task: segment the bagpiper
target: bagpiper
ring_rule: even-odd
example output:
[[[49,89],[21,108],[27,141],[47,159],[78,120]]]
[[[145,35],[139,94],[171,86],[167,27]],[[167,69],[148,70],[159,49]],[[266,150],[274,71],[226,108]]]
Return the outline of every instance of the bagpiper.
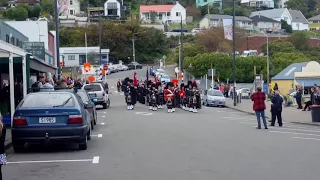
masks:
[[[192,112],[197,113],[198,111],[198,109],[200,109],[201,102],[199,101],[201,101],[200,94],[199,90],[198,90],[196,82],[195,81],[192,85],[191,98],[192,96]]]
[[[163,109],[164,99],[164,88],[161,82],[158,82],[157,85],[157,105],[159,106],[157,106],[159,109]]]
[[[157,90],[155,84],[152,84],[150,92],[149,105],[149,110],[151,110],[156,111],[157,109],[157,96],[156,98]]]
[[[180,100],[180,107],[185,110],[186,108],[186,97],[185,86],[183,82],[180,86],[179,94]]]
[[[127,110],[132,110],[134,108],[133,105],[133,94],[131,86],[131,83],[129,78],[125,78],[122,84],[123,85],[122,89],[124,93],[125,97],[125,99],[127,106]]]
[[[187,107],[185,110],[189,110],[187,111],[191,112],[193,111],[192,104],[192,82],[190,81],[188,81],[186,90],[184,91],[186,91]]]
[[[173,103],[174,95],[174,90],[172,85],[169,81],[169,83],[167,83],[167,86],[165,90],[164,91],[164,97],[167,104],[168,113],[170,113],[175,112],[174,101]]]

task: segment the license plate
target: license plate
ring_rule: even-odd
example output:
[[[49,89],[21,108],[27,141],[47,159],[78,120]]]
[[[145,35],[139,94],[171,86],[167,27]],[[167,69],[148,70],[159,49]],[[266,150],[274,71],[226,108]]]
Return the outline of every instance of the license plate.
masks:
[[[39,123],[49,124],[52,123],[56,123],[56,118],[54,117],[41,117],[43,118],[39,118]]]

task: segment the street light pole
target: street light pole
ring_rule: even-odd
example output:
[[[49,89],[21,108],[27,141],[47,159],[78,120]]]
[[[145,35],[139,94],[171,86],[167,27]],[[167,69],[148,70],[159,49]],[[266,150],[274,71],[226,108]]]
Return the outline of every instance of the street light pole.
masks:
[[[56,41],[56,59],[58,70],[58,74],[57,76],[59,81],[61,78],[61,70],[60,61],[59,44],[60,44],[59,39],[59,21],[58,14],[59,16],[58,10],[59,12],[58,7],[58,0],[54,0],[55,8],[55,16],[56,36],[55,35]]]
[[[101,12],[99,12],[99,49],[100,63],[98,64],[102,65],[102,58],[101,51],[102,41],[101,43],[102,39],[101,24]]]
[[[181,26],[180,35],[180,59],[181,59],[179,63],[179,66],[180,70],[179,68],[181,75],[184,71],[183,70],[183,58],[184,60],[183,51],[183,27],[182,14],[180,14],[181,18],[180,28]]]
[[[268,35],[264,32],[262,30],[262,33],[266,36],[267,40],[267,92],[269,93],[270,76],[270,67],[269,52],[269,42]]]
[[[135,45],[134,32],[132,35],[132,39],[133,53],[133,62],[135,62]]]
[[[235,35],[235,22],[236,24],[235,19],[235,0],[233,0],[233,29],[232,27],[233,33],[232,31],[233,41],[232,43],[233,47],[233,80],[234,84],[233,89],[234,96],[233,96],[234,101],[234,105],[235,107],[237,102],[236,99],[237,99],[236,96],[237,95],[236,90],[236,52]]]

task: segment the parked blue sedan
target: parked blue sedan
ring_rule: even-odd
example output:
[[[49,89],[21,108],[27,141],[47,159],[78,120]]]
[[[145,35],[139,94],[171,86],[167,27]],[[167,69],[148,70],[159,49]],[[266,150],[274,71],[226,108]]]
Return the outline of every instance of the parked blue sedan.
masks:
[[[83,150],[87,149],[87,141],[91,139],[91,132],[90,115],[86,110],[80,98],[73,93],[67,92],[56,92],[41,92],[28,94],[17,107],[14,114],[12,130],[12,142],[14,151],[18,152],[24,150],[25,143],[43,143],[47,144],[52,143],[68,143],[73,142],[79,144],[79,149]]]

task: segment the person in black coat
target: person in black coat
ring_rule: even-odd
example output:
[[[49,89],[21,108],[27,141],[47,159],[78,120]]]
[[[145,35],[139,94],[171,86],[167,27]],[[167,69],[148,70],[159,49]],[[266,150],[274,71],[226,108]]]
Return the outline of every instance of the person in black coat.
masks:
[[[272,101],[271,110],[272,117],[271,120],[271,126],[274,126],[275,124],[275,120],[278,119],[278,123],[280,127],[283,125],[282,120],[282,109],[283,99],[280,95],[278,90],[274,91],[274,96],[272,98],[271,103]]]

